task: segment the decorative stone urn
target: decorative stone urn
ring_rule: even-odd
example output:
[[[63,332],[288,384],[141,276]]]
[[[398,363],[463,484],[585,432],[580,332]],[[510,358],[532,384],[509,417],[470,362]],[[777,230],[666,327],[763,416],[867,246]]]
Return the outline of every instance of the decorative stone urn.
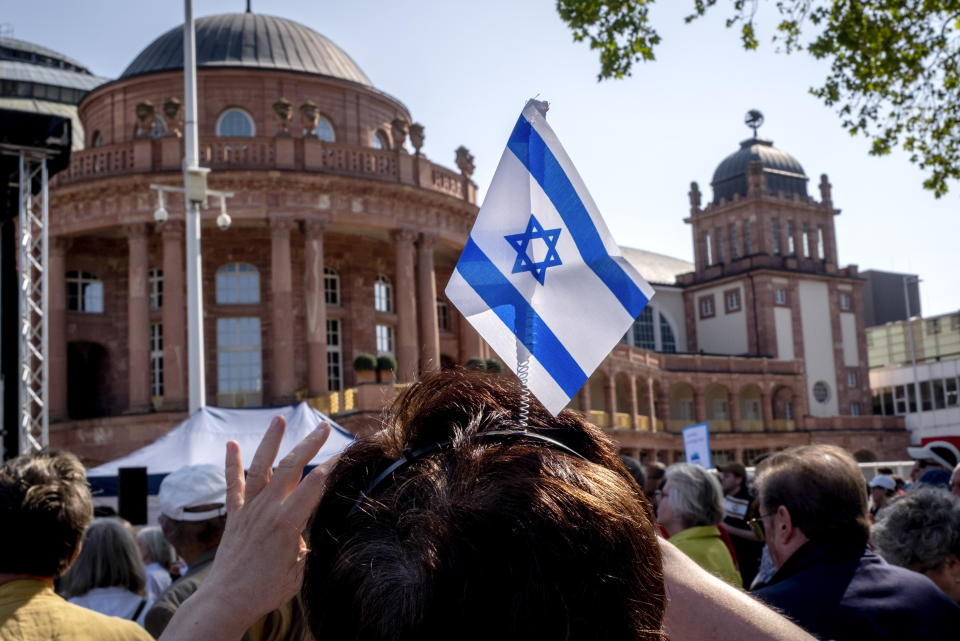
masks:
[[[404,145],[408,132],[408,123],[403,119],[398,117],[391,121],[391,130],[394,143],[394,150],[399,151],[404,151]]]
[[[167,137],[181,137],[180,122],[180,117],[182,109],[182,103],[177,97],[169,97],[164,103],[162,107],[167,128]]]
[[[289,101],[282,97],[272,105],[273,109],[279,120],[279,129],[276,135],[278,137],[288,137],[291,135],[289,131],[289,123],[292,119],[293,114],[292,105]]]
[[[467,148],[462,145],[456,149],[456,165],[464,176],[469,179],[472,175],[475,169],[474,158]]]
[[[150,101],[146,100],[136,105],[135,112],[138,123],[136,137],[149,137],[154,125],[154,120],[156,113],[154,105]]]
[[[320,116],[319,108],[312,100],[308,100],[300,106],[301,120],[301,125],[303,129],[303,134],[305,138],[318,139],[315,131],[318,125]]]
[[[411,142],[415,150],[417,156],[421,155],[420,151],[424,143],[425,136],[424,133],[424,126],[419,123],[412,123],[409,128],[409,133]]]

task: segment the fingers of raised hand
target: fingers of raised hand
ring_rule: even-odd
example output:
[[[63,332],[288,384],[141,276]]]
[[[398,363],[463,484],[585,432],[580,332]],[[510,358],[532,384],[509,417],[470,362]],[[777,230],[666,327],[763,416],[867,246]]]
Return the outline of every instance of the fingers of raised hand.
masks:
[[[326,423],[322,423],[312,432],[291,450],[278,464],[274,474],[274,480],[270,488],[275,488],[280,497],[285,497],[291,493],[300,481],[302,470],[317,453],[330,434],[330,426]]]
[[[239,444],[235,441],[228,441],[226,448],[225,475],[227,484],[226,501],[228,513],[234,513],[242,507],[244,503],[245,485],[242,460]]]
[[[245,496],[248,501],[257,496],[270,481],[272,477],[272,468],[279,449],[285,428],[285,419],[279,415],[274,417],[265,433],[249,467],[246,482],[246,491]]]

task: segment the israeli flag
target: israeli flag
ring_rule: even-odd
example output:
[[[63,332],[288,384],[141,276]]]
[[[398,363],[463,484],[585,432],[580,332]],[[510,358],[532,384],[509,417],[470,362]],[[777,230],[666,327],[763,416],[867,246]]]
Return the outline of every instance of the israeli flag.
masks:
[[[547,102],[528,101],[513,131],[456,268],[445,290],[448,298],[515,373],[519,362],[529,358],[527,386],[554,416],[563,409],[635,320],[655,292],[622,256],[584,184],[545,118]]]

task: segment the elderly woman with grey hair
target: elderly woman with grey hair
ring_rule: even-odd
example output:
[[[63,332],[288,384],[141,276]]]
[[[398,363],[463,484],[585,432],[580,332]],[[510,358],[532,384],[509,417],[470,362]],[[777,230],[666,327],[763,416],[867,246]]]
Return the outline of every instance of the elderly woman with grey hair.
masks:
[[[144,568],[135,538],[124,522],[115,518],[100,518],[94,520],[85,533],[79,555],[61,582],[61,590],[71,603],[105,614],[135,621],[142,626],[149,603],[144,595],[145,579]]]
[[[719,482],[713,474],[699,466],[685,463],[677,463],[666,469],[664,487],[658,491],[658,520],[668,534],[670,542],[708,571],[736,587],[742,587],[742,580],[729,550],[723,541],[718,526],[724,515],[722,490]]]
[[[926,575],[945,593],[960,605],[960,499],[943,489],[922,487],[911,491],[894,501],[878,513],[877,520],[871,531],[871,541],[876,551],[889,563],[907,568]]]
[[[148,600],[153,601],[173,582],[170,572],[171,566],[177,561],[177,555],[172,545],[164,538],[161,528],[157,526],[143,527],[137,534],[137,541],[145,568],[146,578],[146,595]]]

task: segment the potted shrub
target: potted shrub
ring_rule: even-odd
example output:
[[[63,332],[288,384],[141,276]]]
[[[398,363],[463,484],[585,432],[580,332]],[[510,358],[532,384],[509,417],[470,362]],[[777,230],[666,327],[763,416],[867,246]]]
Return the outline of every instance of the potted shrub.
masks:
[[[503,364],[497,359],[487,359],[485,362],[485,367],[486,371],[492,373],[496,374],[502,372],[503,368]]]
[[[467,360],[465,364],[465,367],[470,370],[481,371],[486,371],[486,361],[481,358],[474,357]]]
[[[366,353],[360,353],[355,358],[353,362],[354,369],[358,383],[372,382],[376,381],[377,360],[373,355]]]
[[[394,357],[388,354],[381,354],[376,358],[377,382],[385,382],[392,381],[393,375],[397,368],[397,363]],[[385,378],[389,380],[384,381]]]

